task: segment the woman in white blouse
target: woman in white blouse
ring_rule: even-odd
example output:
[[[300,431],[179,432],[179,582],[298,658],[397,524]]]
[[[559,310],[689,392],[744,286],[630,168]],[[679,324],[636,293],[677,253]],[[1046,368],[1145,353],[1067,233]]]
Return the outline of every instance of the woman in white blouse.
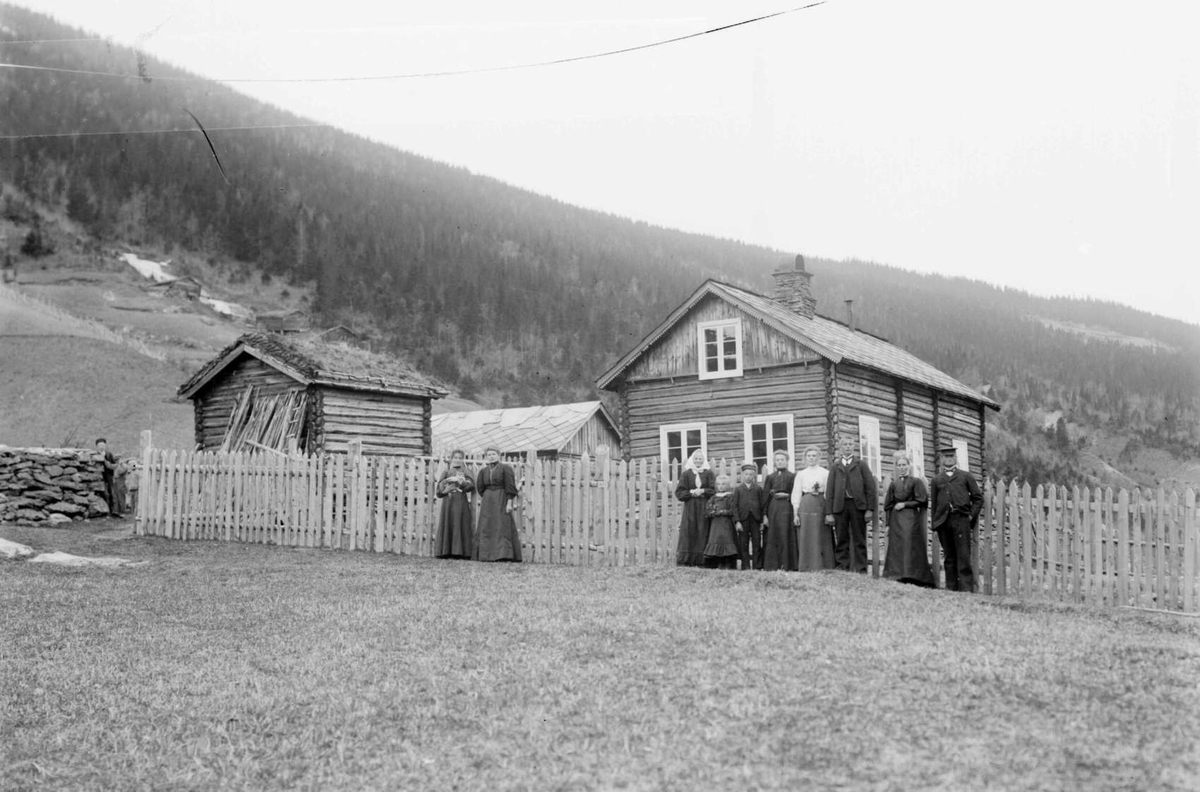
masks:
[[[829,473],[828,469],[820,465],[821,451],[816,445],[810,445],[805,448],[803,457],[805,465],[796,475],[791,498],[794,510],[799,558],[799,570],[804,571],[835,568],[832,528],[824,523],[824,490]]]

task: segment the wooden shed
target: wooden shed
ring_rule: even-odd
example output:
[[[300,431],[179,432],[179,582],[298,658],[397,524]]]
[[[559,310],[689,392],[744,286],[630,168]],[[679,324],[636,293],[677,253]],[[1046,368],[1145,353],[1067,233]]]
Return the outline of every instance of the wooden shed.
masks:
[[[194,401],[196,447],[206,450],[251,450],[255,448],[313,453],[346,451],[353,439],[362,439],[365,454],[430,454],[432,446],[430,423],[432,400],[446,395],[447,391],[393,358],[348,346],[260,333],[245,334],[211,360],[178,389],[179,394]]]
[[[959,448],[960,464],[979,475],[985,474],[985,409],[999,410],[1000,404],[884,339],[817,314],[802,256],[793,266],[774,273],[776,284],[772,298],[714,280],[707,281],[597,380],[598,385],[619,395],[618,423],[624,457],[659,456],[665,461],[684,459],[698,447],[711,456],[752,460],[763,467],[776,449],[785,449],[795,463],[805,445],[816,444],[832,459],[838,437],[847,434],[859,438],[861,452],[877,477],[882,476],[893,449],[908,448],[919,471],[931,475],[936,448],[945,443]]]
[[[198,300],[202,295],[202,286],[200,282],[191,276],[181,277],[150,284],[147,288],[161,292],[169,296],[180,297],[191,300]]]
[[[433,449],[435,454],[448,455],[455,449],[462,449],[468,456],[479,457],[490,446],[496,446],[504,457],[524,456],[531,449],[536,451],[538,457],[551,459],[578,458],[585,453],[594,456],[602,445],[614,454],[620,443],[620,437],[612,417],[599,400],[569,404],[447,413],[436,415],[432,417]]]

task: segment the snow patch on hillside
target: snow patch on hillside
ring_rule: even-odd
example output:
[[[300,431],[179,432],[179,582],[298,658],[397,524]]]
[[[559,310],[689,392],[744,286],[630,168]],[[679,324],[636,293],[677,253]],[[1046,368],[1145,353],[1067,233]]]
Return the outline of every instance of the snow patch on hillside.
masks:
[[[144,277],[151,279],[157,283],[173,280],[176,277],[166,272],[165,267],[170,266],[170,260],[161,263],[141,258],[131,253],[125,253],[120,256],[123,260],[136,270]]]

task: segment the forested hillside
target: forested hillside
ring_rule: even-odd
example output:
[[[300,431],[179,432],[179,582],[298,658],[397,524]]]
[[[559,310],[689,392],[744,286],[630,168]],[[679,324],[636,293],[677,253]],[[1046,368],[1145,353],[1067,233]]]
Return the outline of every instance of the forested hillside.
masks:
[[[124,244],[149,252],[191,251],[252,274],[315,287],[315,308],[326,320],[370,327],[382,344],[484,404],[525,404],[591,397],[595,378],[708,276],[770,292],[769,273],[800,251],[783,252],[658,227],[583,209],[326,127],[228,130],[222,128],[301,124],[307,121],[209,82],[167,80],[192,75],[103,41],[4,45],[8,41],[80,38],[88,35],[13,6],[1,6],[0,59],[8,63],[136,76],[132,79],[41,70],[0,69],[0,177],[18,197],[4,202],[10,220],[33,223],[41,215],[63,215],[102,244]],[[1116,305],[1078,300],[1039,298],[979,282],[915,274],[871,263],[809,259],[820,312],[842,319],[845,299],[853,298],[857,325],[886,337],[1001,401],[989,456],[997,470],[1038,480],[1147,481],[1200,454],[1200,328]],[[206,127],[225,173],[220,169],[187,109]],[[1125,344],[1083,333],[1089,327],[1129,338]],[[1159,452],[1151,467],[1145,450]]]

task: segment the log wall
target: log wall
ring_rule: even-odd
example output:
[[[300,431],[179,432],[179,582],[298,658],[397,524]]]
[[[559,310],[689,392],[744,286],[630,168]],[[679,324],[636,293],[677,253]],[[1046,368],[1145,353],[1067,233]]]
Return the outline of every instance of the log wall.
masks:
[[[289,390],[304,389],[305,385],[250,355],[242,355],[202,389],[194,398],[195,437],[198,448],[202,450],[214,450],[220,448],[227,431],[234,408],[248,386],[254,386],[256,398],[278,395]]]
[[[815,352],[775,330],[756,317],[747,314],[725,301],[710,295],[691,310],[685,320],[681,321],[634,363],[626,373],[626,379],[631,381],[664,377],[697,376],[699,371],[698,354],[698,323],[726,319],[742,319],[743,370],[748,372],[752,369],[778,364],[782,361],[793,362],[820,360]]]
[[[318,440],[316,449],[326,453],[347,453],[352,440],[361,439],[363,454],[418,455],[431,453],[428,414],[429,399],[382,394],[376,394],[333,388],[318,388],[320,406],[316,426],[312,427]]]
[[[660,453],[660,425],[705,421],[709,456],[739,459],[745,454],[744,417],[792,413],[794,422],[794,446],[797,452],[810,442],[821,446],[827,434],[824,371],[819,363],[767,368],[739,378],[700,380],[694,377],[627,383],[622,394],[623,412],[628,414],[628,448],[630,457],[658,457]]]

